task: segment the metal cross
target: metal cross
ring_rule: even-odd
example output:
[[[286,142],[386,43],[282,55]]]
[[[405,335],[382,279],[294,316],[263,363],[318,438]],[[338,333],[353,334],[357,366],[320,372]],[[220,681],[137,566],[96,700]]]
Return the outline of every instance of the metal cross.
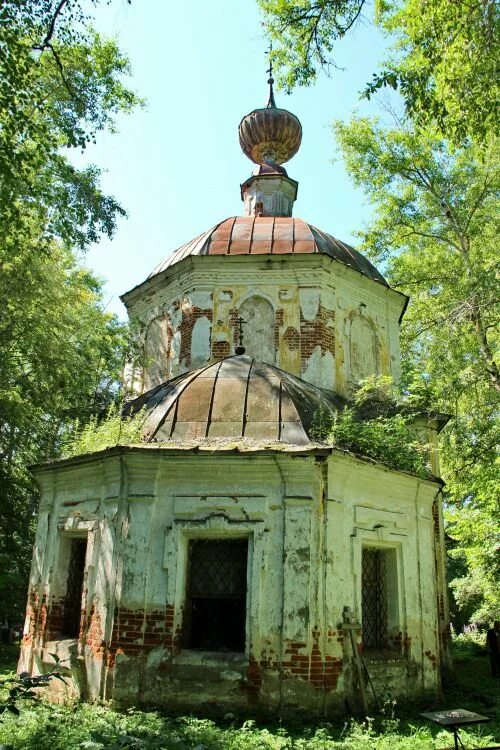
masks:
[[[266,72],[269,74],[268,82],[269,86],[269,96],[267,106],[267,108],[272,108],[276,107],[274,95],[273,86],[274,80],[272,74],[273,70],[271,54],[273,49],[271,39],[269,43],[269,48],[266,52],[269,56],[269,67]]]
[[[238,326],[239,338],[239,347],[243,347],[243,325],[247,323],[242,317],[237,317],[239,318],[236,318],[235,322]]]
[[[269,48],[270,49],[266,50],[265,54],[269,55],[269,67],[266,71],[269,75],[270,78],[272,78],[272,74],[273,70],[272,65],[272,61],[271,54],[273,49],[272,45],[272,41],[270,41],[269,44]]]

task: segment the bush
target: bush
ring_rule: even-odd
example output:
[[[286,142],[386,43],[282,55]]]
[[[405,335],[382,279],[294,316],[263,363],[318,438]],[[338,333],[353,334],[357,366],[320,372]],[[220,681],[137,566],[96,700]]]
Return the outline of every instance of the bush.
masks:
[[[423,478],[430,476],[430,452],[433,447],[422,442],[417,435],[414,423],[417,414],[414,403],[408,397],[397,397],[391,378],[383,376],[369,378],[361,382],[354,394],[352,404],[332,416],[319,409],[316,415],[312,431],[314,437],[338,447],[383,463],[394,469],[412,472]]]
[[[40,705],[22,710],[22,721],[11,715],[0,722],[0,742],[6,743],[10,750],[38,750],[49,747],[53,750],[176,750],[433,750],[449,743],[449,735],[441,733],[434,737],[429,726],[410,727],[402,732],[398,727],[398,722],[389,725],[383,720],[379,730],[372,719],[348,722],[340,733],[330,725],[289,730],[281,726],[277,728],[260,727],[252,720],[230,725],[189,716],[178,718],[164,717],[158,713],[133,710],[120,713],[99,705],[77,704],[61,707]],[[475,735],[474,746],[487,745],[487,738],[480,739]]]
[[[82,454],[96,452],[112,446],[140,443],[142,434],[142,425],[144,418],[142,410],[130,417],[122,417],[119,405],[113,403],[104,416],[93,416],[82,428],[77,421],[72,431],[65,439],[63,447],[63,457],[67,458]]]

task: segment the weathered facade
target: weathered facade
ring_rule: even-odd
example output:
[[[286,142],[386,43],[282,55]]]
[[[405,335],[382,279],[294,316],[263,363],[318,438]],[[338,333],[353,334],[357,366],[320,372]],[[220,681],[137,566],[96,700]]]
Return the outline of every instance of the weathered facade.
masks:
[[[332,415],[345,404],[356,381],[376,373],[400,377],[399,323],[407,302],[359,252],[290,214],[298,187],[281,166],[300,146],[301,125],[293,115],[275,107],[272,93],[268,108],[251,112],[240,124],[241,147],[259,166],[241,188],[247,216],[227,219],[170,255],[147,280],[123,296],[130,315],[138,322],[144,362],[126,373],[134,397],[125,412],[141,414],[143,442],[36,467],[41,499],[20,668],[33,672],[47,670],[53,652],[66,660],[70,687],[60,686],[62,692],[126,703],[154,703],[185,710],[323,714],[358,704],[360,692],[356,653],[361,650],[377,692],[402,698],[439,691],[441,668],[446,659],[447,617],[439,479],[420,478],[328,446],[314,438],[317,414]],[[435,446],[440,419],[423,419],[417,428]],[[354,652],[345,609],[362,626],[354,631]],[[436,453],[432,472],[440,473]]]

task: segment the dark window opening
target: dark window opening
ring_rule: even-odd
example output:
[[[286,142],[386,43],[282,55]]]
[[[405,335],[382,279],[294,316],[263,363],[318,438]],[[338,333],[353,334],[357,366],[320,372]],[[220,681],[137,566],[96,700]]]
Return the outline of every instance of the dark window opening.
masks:
[[[245,648],[247,565],[248,542],[245,538],[234,540],[191,540],[189,548],[189,558],[184,646],[188,648],[213,651],[243,652]]]
[[[362,624],[363,646],[367,649],[383,648],[387,646],[387,589],[386,566],[386,550],[365,547],[362,551]]]
[[[73,538],[71,542],[66,593],[64,602],[62,634],[68,637],[79,637],[82,601],[83,586],[87,545],[87,539]]]

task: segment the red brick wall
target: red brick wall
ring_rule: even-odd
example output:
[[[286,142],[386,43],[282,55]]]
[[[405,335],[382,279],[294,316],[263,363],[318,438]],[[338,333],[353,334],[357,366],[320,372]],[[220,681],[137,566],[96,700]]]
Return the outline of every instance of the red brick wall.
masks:
[[[196,322],[200,317],[205,317],[212,321],[212,308],[187,307],[182,309],[182,318],[180,327],[181,335],[181,342],[179,360],[184,362],[188,367],[191,362],[191,354],[192,332]]]
[[[310,653],[305,642],[295,641],[288,641],[283,644],[284,657],[281,665],[275,654],[264,653],[259,660],[254,656],[250,657],[247,677],[249,688],[255,692],[259,690],[263,680],[263,672],[267,670],[283,672],[284,677],[292,677],[307,683],[317,690],[335,690],[342,671],[343,658],[340,656],[322,655],[319,643],[321,633],[316,627],[312,632],[312,644]],[[333,642],[343,644],[343,634],[335,630],[329,630],[327,634],[327,649]],[[335,647],[336,652],[339,647]]]
[[[170,650],[174,653],[178,651],[182,633],[178,630],[174,632],[174,607],[168,604],[165,609],[146,612],[121,608],[115,610],[113,629],[109,650],[108,663],[113,663],[115,655],[119,652],[129,655],[139,654],[160,647]]]
[[[89,646],[92,652],[97,658],[102,659],[104,656],[106,648],[100,613],[96,610],[94,605],[92,605],[88,618],[86,618],[85,627],[85,642],[87,646]],[[85,613],[83,612],[83,618],[85,618]]]
[[[316,318],[311,321],[305,320],[301,310],[300,317],[300,333],[301,361],[302,373],[306,369],[308,360],[317,346],[321,346],[321,353],[330,352],[333,356],[335,353],[335,336],[334,327],[327,325],[328,321],[334,319],[334,312],[324,307],[320,304]]]
[[[40,599],[36,591],[30,590],[28,597],[28,601],[26,614],[29,618],[28,631],[23,637],[23,642],[27,645],[38,639],[45,641],[56,639],[60,637],[63,623],[64,607],[64,599],[54,599],[48,602],[45,595]]]
[[[212,356],[216,359],[221,359],[230,356],[230,343],[227,341],[221,341],[219,342],[213,342],[212,347]]]

